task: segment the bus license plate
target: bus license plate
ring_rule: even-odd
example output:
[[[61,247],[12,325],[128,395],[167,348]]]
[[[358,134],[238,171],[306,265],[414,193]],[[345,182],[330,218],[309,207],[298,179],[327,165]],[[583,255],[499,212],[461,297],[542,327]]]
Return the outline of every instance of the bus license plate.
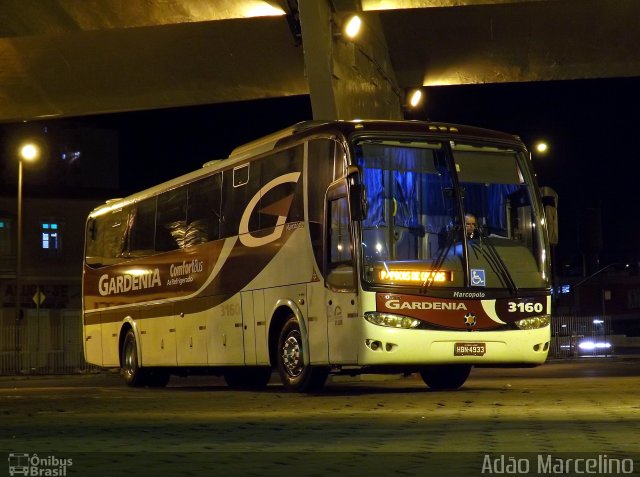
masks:
[[[475,343],[454,343],[454,356],[483,356],[486,352],[486,344],[477,342]]]

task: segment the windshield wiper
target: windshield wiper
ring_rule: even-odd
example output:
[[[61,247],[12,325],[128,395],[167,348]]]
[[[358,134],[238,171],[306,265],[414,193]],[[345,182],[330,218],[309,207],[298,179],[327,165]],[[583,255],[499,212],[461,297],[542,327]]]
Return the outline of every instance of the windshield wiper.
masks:
[[[483,238],[482,230],[479,234],[480,246],[485,245],[489,256],[487,258],[493,268],[500,276],[503,282],[503,284],[507,286],[512,296],[517,294],[518,289],[504,261],[496,249],[494,245],[488,237]]]
[[[422,284],[422,289],[425,290],[429,288],[433,284],[435,276],[440,270],[450,249],[454,245],[457,232],[462,228],[458,225],[453,225],[449,230],[446,237],[446,241],[444,245],[438,253],[435,262],[435,266],[432,266],[430,271],[429,276]]]

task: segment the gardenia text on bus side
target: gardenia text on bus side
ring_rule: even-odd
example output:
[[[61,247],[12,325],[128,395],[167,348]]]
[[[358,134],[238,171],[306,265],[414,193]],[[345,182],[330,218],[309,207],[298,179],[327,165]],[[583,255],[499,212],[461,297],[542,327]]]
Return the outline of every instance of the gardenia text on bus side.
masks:
[[[152,272],[137,274],[126,273],[122,275],[112,276],[105,274],[100,277],[98,285],[100,295],[105,296],[133,291],[161,286],[161,282],[159,269],[155,268]]]

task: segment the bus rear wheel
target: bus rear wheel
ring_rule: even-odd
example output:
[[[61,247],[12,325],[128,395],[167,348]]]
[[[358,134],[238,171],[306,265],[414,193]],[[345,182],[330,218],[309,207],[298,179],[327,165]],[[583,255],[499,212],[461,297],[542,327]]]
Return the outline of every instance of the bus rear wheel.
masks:
[[[323,387],[328,375],[328,368],[324,367],[315,367],[305,364],[305,356],[308,352],[302,338],[300,327],[296,318],[292,315],[284,325],[279,335],[277,353],[277,362],[279,375],[284,386],[289,390],[301,392],[311,392],[320,390]]]
[[[266,387],[270,379],[272,372],[271,367],[239,367],[226,370],[223,375],[226,383],[229,387],[241,389],[260,389]]]
[[[434,365],[423,368],[420,372],[422,379],[429,388],[436,390],[457,389],[463,385],[469,376],[471,369],[471,365]]]
[[[121,372],[126,384],[132,387],[139,387],[145,385],[147,376],[146,370],[142,369],[139,364],[135,334],[133,330],[129,329],[124,338],[121,356]]]

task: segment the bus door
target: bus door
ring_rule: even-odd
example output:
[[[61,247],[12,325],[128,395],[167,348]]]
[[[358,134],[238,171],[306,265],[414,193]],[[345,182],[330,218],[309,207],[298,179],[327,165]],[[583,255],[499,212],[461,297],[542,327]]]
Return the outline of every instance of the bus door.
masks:
[[[235,294],[216,306],[212,308],[208,318],[207,327],[208,355],[209,365],[241,365],[245,363],[244,350],[243,322],[242,309],[242,302],[240,294]]]
[[[269,364],[265,315],[265,299],[263,290],[247,291],[241,293],[242,305],[243,327],[244,357],[245,364],[251,366]]]
[[[326,242],[325,273],[325,304],[328,328],[329,360],[330,364],[353,363],[357,361],[357,347],[354,342],[358,331],[356,286],[354,262],[348,198],[346,181],[342,181],[329,189],[327,193],[326,214],[327,221],[325,238]]]

